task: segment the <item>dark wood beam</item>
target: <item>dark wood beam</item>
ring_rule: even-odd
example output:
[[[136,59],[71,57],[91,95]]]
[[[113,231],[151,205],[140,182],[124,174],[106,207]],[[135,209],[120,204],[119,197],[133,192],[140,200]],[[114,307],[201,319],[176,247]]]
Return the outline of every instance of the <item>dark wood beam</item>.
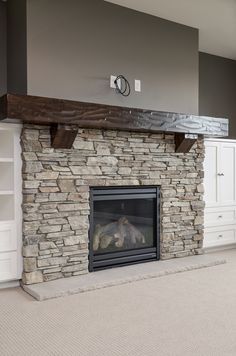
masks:
[[[51,135],[51,144],[53,148],[58,149],[71,149],[78,133],[78,129],[75,129],[66,125],[60,124],[53,124],[55,125],[51,125],[51,131],[50,129]]]
[[[176,133],[175,136],[176,153],[188,153],[192,147],[196,142],[198,138],[198,135],[194,134],[186,134]]]
[[[18,95],[13,95],[7,94],[7,113],[6,117],[20,120],[25,123],[40,124],[75,124],[82,128],[108,129],[155,133],[162,132],[199,134],[214,137],[228,137],[228,120],[221,118],[201,117],[192,115],[155,111],[133,108],[121,107],[105,105],[42,97]]]

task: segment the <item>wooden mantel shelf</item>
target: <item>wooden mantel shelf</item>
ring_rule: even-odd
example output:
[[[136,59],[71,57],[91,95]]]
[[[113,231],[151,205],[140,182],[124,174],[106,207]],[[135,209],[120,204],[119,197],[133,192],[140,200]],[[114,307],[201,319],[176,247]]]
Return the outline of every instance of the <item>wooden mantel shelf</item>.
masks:
[[[25,95],[14,95],[8,94],[0,99],[0,119],[3,120],[7,118],[20,120],[24,123],[47,125],[60,125],[60,129],[66,124],[67,135],[70,130],[70,125],[77,125],[81,128],[106,129],[156,133],[161,132],[175,133],[178,141],[178,147],[188,147],[192,144],[183,145],[182,141],[187,139],[189,144],[191,140],[196,141],[196,135],[204,135],[210,137],[228,137],[228,119],[205,117],[183,114],[165,112],[105,105],[50,98]],[[71,129],[73,137],[75,136],[75,131]],[[72,140],[69,139],[70,144]]]

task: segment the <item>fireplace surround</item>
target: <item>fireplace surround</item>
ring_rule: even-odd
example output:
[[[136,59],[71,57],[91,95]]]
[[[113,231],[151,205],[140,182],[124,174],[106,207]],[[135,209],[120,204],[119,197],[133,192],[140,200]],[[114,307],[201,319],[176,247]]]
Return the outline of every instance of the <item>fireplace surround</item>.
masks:
[[[160,258],[160,229],[159,225],[160,213],[160,191],[159,187],[109,187],[104,188],[92,188],[90,191],[90,205],[89,254],[89,270],[92,271],[106,268],[148,261],[157,260]]]
[[[199,138],[189,153],[176,153],[174,135],[161,133],[128,132],[116,130],[79,129],[72,149],[55,149],[51,148],[50,126],[24,124],[21,137],[23,166],[23,251],[24,263],[23,282],[27,284],[38,283],[55,279],[89,273],[89,219],[91,214],[90,207],[90,190],[94,187],[101,189],[108,188],[123,188],[128,187],[139,188],[160,187],[160,242],[159,246],[160,260],[188,256],[202,253],[204,203],[203,198],[203,170],[204,148],[203,139]]]

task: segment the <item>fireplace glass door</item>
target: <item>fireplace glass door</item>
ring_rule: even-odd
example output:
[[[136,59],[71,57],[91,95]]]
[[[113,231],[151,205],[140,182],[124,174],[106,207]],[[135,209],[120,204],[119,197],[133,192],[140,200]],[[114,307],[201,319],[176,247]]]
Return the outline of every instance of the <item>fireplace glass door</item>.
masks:
[[[159,259],[159,188],[154,187],[140,188],[115,188],[91,189],[91,204],[90,227],[90,271],[105,268],[151,260]]]

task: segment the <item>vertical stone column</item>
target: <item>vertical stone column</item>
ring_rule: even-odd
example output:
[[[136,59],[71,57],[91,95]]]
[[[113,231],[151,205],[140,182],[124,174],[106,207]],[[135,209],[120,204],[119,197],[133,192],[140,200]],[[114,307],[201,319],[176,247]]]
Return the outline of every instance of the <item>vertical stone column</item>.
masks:
[[[88,240],[89,186],[76,187],[76,180],[69,168],[69,157],[67,151],[55,151],[50,148],[50,137],[48,128],[40,127],[33,127],[25,125],[22,134],[23,180],[23,251],[24,265],[23,282],[26,284],[36,283],[69,276],[87,273],[88,269]]]

